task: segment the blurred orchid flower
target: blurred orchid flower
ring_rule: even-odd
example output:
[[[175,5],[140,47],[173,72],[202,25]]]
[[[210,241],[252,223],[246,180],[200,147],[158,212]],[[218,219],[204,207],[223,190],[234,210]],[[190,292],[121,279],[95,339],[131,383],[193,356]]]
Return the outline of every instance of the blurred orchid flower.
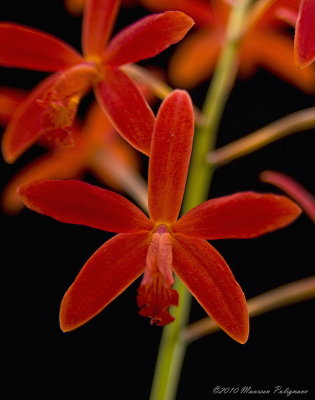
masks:
[[[93,86],[97,100],[116,130],[135,148],[147,154],[149,153],[152,132],[155,116],[134,83],[120,68],[123,64],[132,63],[154,56],[181,39],[193,25],[193,20],[182,12],[168,12],[148,16],[124,29],[108,42],[120,3],[120,0],[88,0],[85,7],[82,31],[82,39],[83,57],[69,45],[50,35],[34,29],[6,22],[0,24],[0,65],[31,69],[56,73],[47,78],[34,89],[16,112],[6,130],[3,138],[2,149],[6,162],[12,162],[44,134],[59,144],[72,144],[71,130],[78,106],[83,95]]]
[[[294,59],[294,43],[287,31],[288,24],[284,23],[284,13],[296,15],[301,0],[261,0],[256,2],[249,12],[247,22],[242,36],[238,62],[239,74],[243,77],[247,77],[253,74],[258,67],[262,67],[306,92],[315,92],[315,71],[313,67],[301,71],[296,69]],[[180,10],[193,17],[196,23],[197,31],[189,35],[177,48],[170,64],[170,78],[176,86],[188,88],[195,86],[211,76],[221,48],[224,43],[226,35],[226,28],[232,1],[218,0],[207,1],[201,0],[142,0],[143,4],[154,10]]]

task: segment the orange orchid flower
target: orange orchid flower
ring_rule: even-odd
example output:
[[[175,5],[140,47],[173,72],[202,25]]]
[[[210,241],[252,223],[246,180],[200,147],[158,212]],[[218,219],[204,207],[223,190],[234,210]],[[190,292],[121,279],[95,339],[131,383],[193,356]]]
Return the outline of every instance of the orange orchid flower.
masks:
[[[302,71],[296,69],[294,59],[294,41],[289,36],[281,14],[284,10],[291,11],[298,9],[300,0],[263,0],[256,3],[249,14],[247,24],[244,28],[244,33],[242,37],[239,55],[239,72],[241,76],[247,77],[253,74],[258,67],[262,67],[306,92],[315,92],[315,68],[308,68]],[[170,78],[176,86],[190,88],[209,78],[213,70],[226,34],[226,27],[231,6],[226,0],[214,0],[210,1],[196,0],[167,0],[163,1],[157,0],[142,0],[143,4],[154,10],[181,10],[194,18],[198,31],[189,35],[177,48],[170,64]]]
[[[132,63],[154,56],[182,38],[193,25],[192,19],[181,12],[168,12],[148,16],[124,29],[108,42],[115,18],[119,8],[120,0],[88,0],[84,10],[82,39],[83,57],[69,45],[50,35],[40,31],[12,23],[0,23],[0,65],[31,69],[56,73],[47,78],[35,88],[23,104],[19,107],[7,128],[3,138],[2,149],[5,160],[11,163],[25,150],[42,136],[47,135],[55,140],[59,144],[69,144],[71,140],[71,129],[80,99],[93,85],[97,100],[116,130],[134,147],[147,154],[149,154],[152,131],[155,119],[153,113],[134,83],[120,68],[123,64]]]
[[[311,64],[315,59],[315,0],[301,0],[296,26],[295,35],[295,54],[297,65],[304,68]]]
[[[194,126],[192,105],[187,92],[176,90],[165,99],[159,110],[152,138],[148,183],[149,219],[140,209],[120,195],[79,181],[42,181],[32,182],[21,187],[19,193],[26,206],[38,212],[67,223],[80,224],[108,231],[119,233],[99,248],[86,263],[74,282],[66,293],[61,304],[60,317],[61,329],[66,332],[77,328],[97,314],[144,272],[143,278],[139,289],[138,300],[141,315],[151,318],[151,323],[162,326],[174,320],[168,311],[168,307],[177,305],[178,295],[172,287],[174,281],[173,271],[178,275],[205,310],[221,327],[228,334],[240,343],[246,342],[248,335],[248,315],[245,297],[222,256],[205,239],[240,238],[251,238],[287,225],[300,214],[300,208],[284,196],[246,192],[207,201],[194,208],[178,219],[185,186],[192,146]]]
[[[11,180],[5,188],[2,194],[2,207],[7,214],[15,214],[20,211],[24,206],[17,192],[17,188],[22,185],[33,180],[46,179],[63,179],[80,178],[88,171],[94,175],[102,182],[117,190],[122,190],[122,187],[113,174],[114,169],[119,169],[135,171],[139,169],[139,160],[133,148],[120,137],[114,129],[99,106],[96,104],[92,106],[82,127],[75,126],[73,135],[74,139],[74,146],[68,147],[58,147],[51,149],[51,152],[42,156],[25,167],[14,177]],[[44,146],[50,148],[52,143],[40,141]]]

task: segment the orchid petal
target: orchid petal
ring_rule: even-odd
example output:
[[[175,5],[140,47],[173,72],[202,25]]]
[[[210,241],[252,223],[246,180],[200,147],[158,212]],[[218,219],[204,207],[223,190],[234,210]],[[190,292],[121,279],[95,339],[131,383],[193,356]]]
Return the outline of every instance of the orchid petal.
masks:
[[[222,38],[218,32],[203,31],[192,34],[179,45],[171,60],[169,68],[170,79],[174,85],[181,87],[190,88],[195,86],[205,79],[209,78],[213,71],[219,52],[222,42]]]
[[[87,0],[84,12],[82,34],[82,45],[85,56],[90,57],[94,56],[98,57],[102,56],[107,42],[112,30],[114,22],[120,6],[120,0]]]
[[[314,0],[302,0],[300,6],[299,15],[297,21],[295,35],[295,57],[297,65],[301,67],[305,67],[311,64],[315,59],[315,5]]]
[[[63,331],[69,331],[75,329],[88,321],[101,311],[133,282],[144,271],[148,244],[148,233],[141,232],[132,234],[119,234],[108,241],[95,252],[86,263],[73,283],[65,294],[61,304],[60,315],[60,326]]]
[[[47,180],[43,181],[33,181],[19,188],[19,193],[22,200],[28,208],[66,223],[79,224],[107,231],[116,232],[131,232],[143,230],[150,230],[152,225],[144,213],[137,207],[127,199],[111,191],[99,188],[95,186],[79,181],[71,180],[67,181],[57,180]]]
[[[106,63],[113,66],[117,66],[135,62],[155,56],[170,46],[182,39],[194,23],[192,19],[184,13],[177,11],[168,11],[162,14],[158,14],[147,16],[123,30],[113,38],[106,49],[105,58]]]
[[[5,131],[2,141],[2,148],[3,156],[8,163],[13,162],[43,134],[41,130],[42,126],[41,116],[43,112],[43,107],[39,104],[38,99],[42,98],[47,90],[58,78],[58,74],[54,74],[41,82],[26,98],[16,110],[12,117],[12,118]]]
[[[74,49],[64,42],[53,36],[43,32],[17,24],[9,23],[0,23],[0,65],[37,70],[42,71],[53,72],[70,67],[82,62],[83,60],[79,53]]]
[[[214,199],[209,200],[197,206],[188,212],[181,218],[177,222],[173,227],[173,231],[198,238],[208,239],[247,238],[256,237],[279,228],[285,227],[297,218],[301,212],[300,208],[288,198],[284,196],[269,194],[262,194],[251,192],[241,192],[235,194]]]
[[[194,117],[192,105],[189,95],[185,91],[175,90],[164,100],[159,110],[155,128],[153,133],[151,149],[151,155],[149,163],[149,178],[148,197],[150,217],[153,221],[158,222],[172,223],[176,221],[180,210],[185,187],[192,146],[194,131]]]
[[[173,248],[173,267],[175,272],[188,288],[192,294],[206,311],[228,335],[238,342],[243,343],[247,341],[249,329],[249,325],[248,312],[245,298],[241,289],[224,259],[208,242],[196,239],[189,239],[182,235],[176,233]]]
[[[22,171],[12,178],[8,185],[5,188],[2,197],[2,206],[5,212],[9,214],[15,214],[21,210],[24,205],[19,196],[17,191],[18,187],[34,180],[49,179],[68,179],[78,177],[85,165],[82,152],[75,146],[67,150],[57,151],[52,154],[46,155],[34,161],[26,167],[22,169]]]
[[[95,92],[99,103],[115,128],[131,145],[149,156],[151,140],[155,119],[154,114],[144,99],[139,90],[133,82],[127,75],[117,68],[106,68],[104,71],[105,77],[96,87]]]

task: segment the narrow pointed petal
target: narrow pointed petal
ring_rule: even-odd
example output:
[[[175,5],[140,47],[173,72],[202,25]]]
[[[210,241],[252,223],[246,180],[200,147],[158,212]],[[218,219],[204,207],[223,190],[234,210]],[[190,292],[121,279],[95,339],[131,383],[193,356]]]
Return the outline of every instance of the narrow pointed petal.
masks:
[[[106,68],[104,71],[104,79],[95,87],[96,96],[100,105],[115,128],[133,147],[147,155],[150,153],[150,147],[153,129],[155,120],[155,116],[137,87],[127,75],[117,68]]]
[[[295,57],[297,65],[301,67],[305,67],[311,64],[315,59],[315,4],[314,0],[302,0],[300,6],[299,15],[297,21],[295,35]]]
[[[173,267],[175,272],[188,288],[192,294],[206,311],[228,335],[238,342],[243,343],[247,341],[249,330],[249,325],[248,312],[245,298],[241,289],[224,259],[208,242],[196,239],[188,239],[184,235],[176,234],[173,246],[173,256],[174,262]]]
[[[130,232],[142,230],[150,230],[152,225],[143,212],[131,202],[123,197],[115,193],[80,181],[70,180],[47,180],[31,182],[19,188],[19,194],[22,200],[27,207],[42,214],[50,216],[62,222],[83,225],[107,231],[116,232]]]
[[[315,67],[311,66],[302,70],[296,68],[294,61],[293,43],[288,37],[283,34],[277,33],[273,33],[270,31],[262,34],[256,34],[246,41],[246,45],[242,50],[241,57],[250,58],[253,62],[255,64],[263,67],[279,77],[296,86],[307,93],[315,93]]]
[[[120,0],[87,0],[84,12],[82,34],[82,44],[84,55],[88,57],[101,57],[104,51],[107,42],[112,30],[120,5]]]
[[[79,53],[74,49],[64,42],[53,36],[43,32],[17,24],[7,23],[0,23],[0,65],[17,68],[23,68],[42,71],[53,72],[70,67],[82,62],[83,60]]]
[[[106,63],[115,66],[132,63],[155,56],[167,48],[171,45],[176,43],[184,37],[194,23],[192,19],[184,13],[177,11],[168,11],[162,14],[157,14],[148,16],[128,27],[115,36],[109,44],[106,50],[105,59]]]
[[[274,171],[263,171],[260,175],[260,179],[265,182],[272,184],[279,188],[297,202],[311,219],[315,224],[315,197],[301,185],[301,184],[291,177],[281,173]]]
[[[209,200],[195,207],[178,220],[173,227],[173,232],[180,232],[186,235],[205,239],[250,238],[259,236],[263,234],[286,226],[292,222],[300,215],[301,211],[299,207],[292,201],[288,198],[284,196],[269,194],[262,194],[251,192],[242,192],[214,199]]]
[[[205,26],[212,22],[213,18],[213,13],[210,6],[202,0],[142,0],[141,3],[148,8],[154,11],[163,11],[172,10],[181,11],[193,18],[196,23],[201,26]]]
[[[15,111],[26,98],[28,94],[23,90],[1,86],[0,89],[0,125],[5,125],[9,122],[13,115]]]
[[[56,81],[58,74],[54,74],[43,81],[31,92],[16,110],[4,134],[2,141],[2,151],[4,159],[9,163],[13,162],[42,135],[41,128],[42,128],[41,117],[44,108],[38,103],[38,99],[42,98],[49,87]]]
[[[62,330],[66,332],[75,329],[88,321],[101,311],[120,294],[136,279],[143,273],[145,266],[146,256],[148,245],[148,233],[143,233],[125,234],[119,234],[108,241],[95,252],[86,263],[73,283],[65,294],[61,304],[60,315],[60,325]]]
[[[179,213],[185,188],[194,132],[194,116],[193,109],[190,97],[185,91],[175,90],[164,100],[159,110],[152,140],[150,162],[149,160],[148,196],[150,216],[153,221],[163,223],[172,223],[176,221]]]
[[[77,147],[70,148],[72,149],[61,151],[57,151],[52,154],[46,155],[34,161],[13,177],[5,188],[2,195],[2,207],[7,214],[16,214],[25,206],[19,197],[17,189],[22,185],[35,180],[48,179],[63,179],[78,178],[84,167],[84,160],[82,152],[78,151]]]
[[[174,85],[185,88],[190,88],[195,86],[211,76],[217,59],[222,42],[222,37],[218,32],[202,31],[190,35],[179,45],[171,60],[169,67],[170,80],[172,81]]]

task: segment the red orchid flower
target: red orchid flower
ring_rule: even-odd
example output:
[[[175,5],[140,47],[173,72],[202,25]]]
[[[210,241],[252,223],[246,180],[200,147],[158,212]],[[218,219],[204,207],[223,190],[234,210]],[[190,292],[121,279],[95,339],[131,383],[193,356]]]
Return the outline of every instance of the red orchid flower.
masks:
[[[268,171],[263,171],[260,175],[260,179],[264,182],[272,184],[276,186],[293,199],[296,203],[300,205],[301,207],[313,222],[315,223],[315,197],[298,182],[291,177],[285,174],[275,171],[270,171],[266,170]]]
[[[17,188],[22,185],[33,180],[46,179],[64,179],[79,178],[83,176],[86,172],[90,172],[97,177],[100,181],[117,190],[123,189],[113,173],[118,169],[132,174],[139,169],[139,161],[133,148],[120,137],[114,129],[99,106],[95,104],[91,108],[83,125],[80,129],[78,126],[74,129],[74,146],[68,147],[59,147],[52,149],[50,153],[44,155],[32,162],[21,170],[17,175],[12,178],[3,191],[1,201],[3,210],[9,214],[17,214],[24,206],[17,192]],[[50,148],[50,143],[44,143],[40,142]]]
[[[132,80],[118,67],[154,56],[182,38],[193,24],[192,19],[181,12],[167,12],[146,17],[123,30],[107,44],[121,0],[88,0],[84,11],[82,41],[83,57],[67,44],[52,36],[34,29],[10,23],[0,23],[0,65],[32,69],[56,73],[46,79],[34,89],[27,99],[16,112],[4,135],[2,148],[4,157],[8,162],[12,162],[27,148],[44,134],[54,138],[59,143],[69,143],[71,129],[78,105],[82,96],[93,86],[97,100],[117,131],[136,148],[145,153],[149,154],[152,131],[155,119],[153,113]]]
[[[301,0],[298,17],[296,25],[295,34],[295,56],[297,65],[304,68],[311,64],[315,59],[315,0]]]
[[[300,0],[263,0],[257,2],[252,8],[248,16],[248,21],[242,38],[239,55],[239,72],[242,77],[247,77],[253,74],[258,67],[262,67],[306,92],[315,92],[315,68],[310,68],[300,71],[296,69],[294,59],[294,44],[287,32],[286,26],[281,15],[281,11],[288,10],[292,11],[298,8]],[[175,9],[181,10],[195,19],[198,31],[188,36],[177,48],[170,64],[170,78],[176,86],[190,88],[209,78],[213,70],[221,48],[225,40],[226,28],[231,5],[226,0],[214,0],[210,1],[196,0],[186,0],[182,2],[178,0],[141,0],[144,4],[154,10]],[[201,11],[207,8],[207,12]]]
[[[138,300],[141,315],[150,317],[153,324],[164,325],[174,320],[167,309],[178,304],[178,293],[172,288],[174,271],[208,313],[228,335],[243,344],[248,338],[248,315],[245,298],[224,259],[205,239],[238,238],[251,238],[287,225],[299,215],[301,209],[285,196],[245,192],[207,201],[194,208],[178,219],[184,191],[192,145],[194,124],[192,103],[186,92],[176,90],[165,99],[160,108],[153,133],[149,163],[148,194],[150,219],[132,203],[118,194],[78,181],[44,181],[32,182],[20,188],[19,193],[26,206],[36,211],[67,223],[81,224],[119,234],[102,245],[89,259],[63,298],[60,314],[61,330],[70,331],[85,323],[98,313],[144,272],[143,278],[139,289]]]

